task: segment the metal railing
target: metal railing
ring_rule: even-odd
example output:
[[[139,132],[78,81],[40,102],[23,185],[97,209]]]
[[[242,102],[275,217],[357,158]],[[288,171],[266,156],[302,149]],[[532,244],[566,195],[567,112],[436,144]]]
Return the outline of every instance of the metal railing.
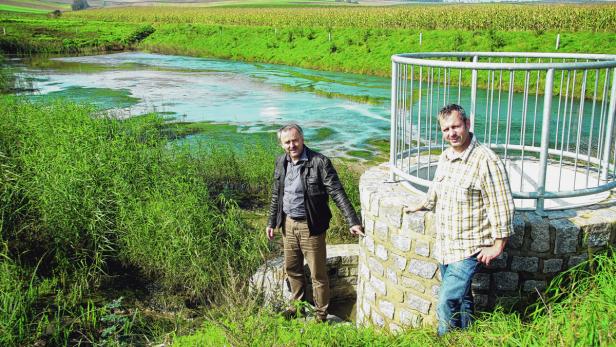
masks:
[[[471,121],[471,130],[481,143],[488,144],[502,159],[508,172],[517,208],[534,209],[540,214],[547,209],[558,209],[590,204],[608,195],[610,190],[616,186],[616,154],[614,140],[614,118],[616,114],[616,55],[535,53],[513,53],[458,52],[401,54],[392,56],[392,68],[390,162],[392,179],[399,178],[407,181],[415,188],[424,191],[429,187],[440,153],[449,145],[443,142],[436,115],[441,107],[450,103],[457,103],[465,108]]]

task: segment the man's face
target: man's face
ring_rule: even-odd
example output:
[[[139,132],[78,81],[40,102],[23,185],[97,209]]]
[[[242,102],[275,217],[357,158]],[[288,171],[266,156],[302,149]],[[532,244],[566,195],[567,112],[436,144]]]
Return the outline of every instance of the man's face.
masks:
[[[449,116],[439,121],[443,135],[443,139],[449,142],[453,150],[459,153],[463,152],[469,145],[471,139],[469,131],[470,125],[470,121],[468,118],[465,122],[457,111],[453,111]]]
[[[304,141],[301,135],[297,130],[292,128],[292,129],[282,132],[280,140],[282,146],[286,153],[290,156],[293,161],[299,160],[304,148]]]

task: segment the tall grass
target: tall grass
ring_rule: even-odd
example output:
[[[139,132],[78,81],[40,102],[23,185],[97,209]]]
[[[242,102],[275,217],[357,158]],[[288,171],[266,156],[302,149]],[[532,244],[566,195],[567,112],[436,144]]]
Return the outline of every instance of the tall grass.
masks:
[[[227,174],[226,179],[244,185],[267,184],[270,175],[262,176],[260,170],[273,171],[273,152],[263,149],[223,155],[215,148],[200,150],[170,145],[164,135],[165,123],[155,115],[124,121],[95,117],[95,109],[61,101],[33,104],[11,97],[1,97],[0,106],[0,223],[5,251],[2,257],[2,286],[8,286],[2,304],[23,307],[11,311],[14,317],[2,317],[2,328],[18,326],[6,343],[28,343],[43,335],[63,345],[82,336],[73,332],[85,324],[68,324],[63,315],[80,316],[89,297],[111,277],[122,275],[136,284],[145,283],[167,294],[184,296],[198,302],[210,302],[227,282],[229,266],[239,276],[247,276],[259,263],[267,244],[262,230],[256,230],[242,218],[232,190],[216,192],[217,187],[224,186],[216,174],[210,175],[214,168]],[[249,160],[255,171],[236,169]],[[95,337],[101,338],[101,332],[93,328]]]
[[[288,321],[250,301],[244,305],[236,303],[221,315],[211,317],[196,335],[176,338],[175,346],[215,346],[228,344],[242,346],[425,346],[613,346],[616,340],[616,255],[612,252],[595,256],[592,260],[559,275],[551,284],[542,300],[532,307],[529,316],[525,318],[515,313],[505,313],[501,310],[482,316],[469,330],[453,332],[442,338],[437,337],[433,328],[410,329],[397,334],[393,334],[371,328],[356,328],[350,324],[323,325],[301,320]]]

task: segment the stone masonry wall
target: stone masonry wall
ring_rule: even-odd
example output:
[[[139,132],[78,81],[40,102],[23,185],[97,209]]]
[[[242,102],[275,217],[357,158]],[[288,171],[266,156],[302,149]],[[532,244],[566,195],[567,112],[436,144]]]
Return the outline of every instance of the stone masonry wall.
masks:
[[[434,236],[433,214],[429,212],[403,213],[403,207],[412,205],[424,197],[399,183],[388,183],[389,171],[385,165],[368,169],[360,179],[361,204],[366,236],[360,240],[359,248],[356,321],[358,325],[372,324],[394,331],[407,327],[416,327],[422,325],[436,325],[435,309],[440,283],[440,275],[437,262],[433,257]],[[504,253],[487,268],[481,268],[474,277],[472,286],[478,310],[488,310],[498,303],[504,306],[522,308],[535,299],[537,291],[542,291],[556,274],[587,259],[589,254],[615,243],[616,201],[613,193],[611,198],[604,202],[590,207],[550,212],[542,217],[533,212],[516,212],[514,223],[515,235],[511,237]]]
[[[356,292],[355,288],[357,284],[358,244],[346,244],[342,245],[327,245],[327,266],[330,284],[330,303],[356,301]],[[275,306],[287,305],[291,295],[290,291],[286,283],[286,276],[283,265],[284,263],[283,257],[279,257],[270,260],[264,265],[258,269],[251,279],[251,288],[264,294],[266,302]],[[305,272],[307,277],[308,287],[306,292],[308,301],[312,302],[312,289],[309,268],[305,263]]]

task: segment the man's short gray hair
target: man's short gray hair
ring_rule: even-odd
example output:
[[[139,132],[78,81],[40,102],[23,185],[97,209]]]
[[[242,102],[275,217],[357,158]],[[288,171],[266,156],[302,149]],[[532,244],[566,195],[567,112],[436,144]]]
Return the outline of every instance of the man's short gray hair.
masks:
[[[447,105],[440,109],[438,115],[438,120],[442,120],[448,117],[454,112],[458,112],[463,121],[467,121],[467,117],[466,112],[463,107],[460,106],[452,103],[452,104]]]
[[[277,132],[277,137],[280,143],[281,139],[282,133],[290,130],[293,129],[297,130],[297,131],[300,135],[302,139],[304,138],[303,131],[301,127],[298,124],[294,123],[290,123],[280,128]]]

